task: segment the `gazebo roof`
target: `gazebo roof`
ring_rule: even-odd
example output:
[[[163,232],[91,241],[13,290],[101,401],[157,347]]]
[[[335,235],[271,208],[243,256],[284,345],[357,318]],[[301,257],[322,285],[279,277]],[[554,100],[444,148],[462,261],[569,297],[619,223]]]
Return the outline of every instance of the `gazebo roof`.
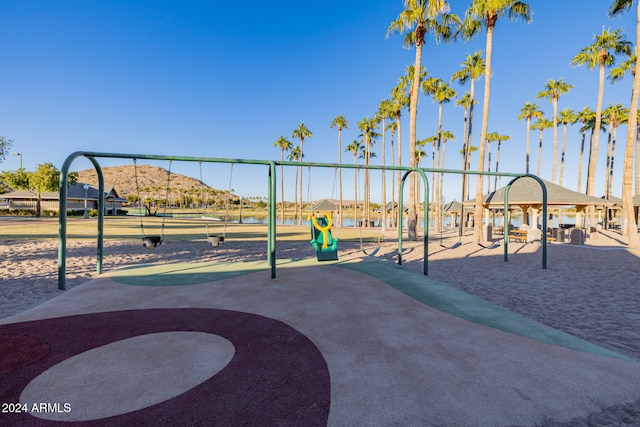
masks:
[[[547,189],[547,204],[558,206],[586,206],[605,205],[609,206],[614,204],[614,202],[576,192],[544,180],[543,181]],[[542,191],[538,182],[534,178],[525,177],[517,180],[513,183],[509,192],[509,205],[523,205],[538,206],[542,204]],[[506,186],[483,196],[483,204],[485,207],[498,208],[503,206]],[[475,199],[465,202],[465,205],[475,205]]]
[[[339,209],[337,204],[332,201],[333,200],[327,199],[322,199],[317,201],[311,206],[310,210],[315,211],[336,211]]]
[[[461,211],[462,204],[458,201],[456,200],[451,201],[451,202],[444,204],[443,208],[443,212],[446,213],[460,213]]]

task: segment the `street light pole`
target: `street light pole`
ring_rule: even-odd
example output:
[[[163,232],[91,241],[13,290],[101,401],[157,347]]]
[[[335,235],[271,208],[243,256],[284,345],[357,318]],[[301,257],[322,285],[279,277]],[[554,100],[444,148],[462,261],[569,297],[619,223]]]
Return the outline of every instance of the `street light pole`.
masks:
[[[89,186],[88,184],[84,184],[83,188],[85,189],[84,208],[84,213],[83,217],[86,218],[88,218],[87,205],[87,199]]]
[[[21,171],[23,167],[22,162],[22,153],[19,153],[15,152],[13,153],[12,154],[12,155],[19,156],[19,159],[20,169]]]

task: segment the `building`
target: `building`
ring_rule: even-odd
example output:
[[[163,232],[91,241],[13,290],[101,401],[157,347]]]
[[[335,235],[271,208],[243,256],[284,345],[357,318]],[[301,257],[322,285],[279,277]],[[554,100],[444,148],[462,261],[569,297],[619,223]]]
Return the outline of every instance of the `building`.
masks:
[[[99,192],[96,187],[90,186],[85,190],[85,184],[79,183],[69,186],[67,201],[67,211],[74,211],[84,210],[86,198],[86,210],[92,210],[97,209]],[[36,210],[37,195],[27,190],[19,190],[8,193],[0,194],[0,209],[17,210]],[[126,199],[121,198],[117,193],[113,186],[110,190],[105,192],[105,215],[113,215],[122,209],[122,204],[126,202]],[[57,212],[59,209],[59,192],[46,192],[41,194],[41,207],[42,211],[52,211]]]

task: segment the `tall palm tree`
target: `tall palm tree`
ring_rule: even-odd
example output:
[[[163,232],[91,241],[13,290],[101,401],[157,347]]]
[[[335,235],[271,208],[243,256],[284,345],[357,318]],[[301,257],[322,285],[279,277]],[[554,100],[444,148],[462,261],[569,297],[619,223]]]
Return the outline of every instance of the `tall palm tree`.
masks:
[[[531,122],[531,118],[538,119],[543,116],[543,112],[539,108],[537,104],[529,102],[525,102],[523,107],[520,111],[520,115],[516,118],[519,120],[526,119],[526,166],[525,170],[527,174],[529,173],[530,153],[530,144]]]
[[[376,131],[378,127],[378,122],[375,118],[371,119],[367,117],[357,123],[358,129],[362,132],[361,136],[364,143],[364,158],[366,167],[370,164],[371,151],[371,147],[374,142],[374,138],[380,135]],[[370,169],[364,169],[364,189],[363,200],[365,212],[364,213],[364,225],[369,228],[370,224]]]
[[[394,33],[406,33],[404,41],[405,47],[415,47],[415,56],[413,80],[410,89],[410,145],[409,149],[410,157],[410,167],[415,167],[416,133],[416,127],[418,96],[422,58],[422,48],[425,41],[425,35],[431,33],[435,38],[436,43],[442,41],[446,42],[452,39],[460,22],[457,16],[449,13],[449,4],[443,0],[404,0],[404,9],[395,21],[391,23],[387,31],[387,35]],[[410,174],[410,186],[408,224],[408,240],[417,240],[417,216],[414,190],[415,174]]]
[[[595,112],[588,107],[584,107],[583,109],[577,113],[577,120],[582,123],[581,132],[581,146],[578,165],[578,170],[577,191],[582,192],[581,188],[582,178],[582,171],[584,151],[585,143],[585,139],[586,133],[589,128],[588,123],[592,120],[595,127]]]
[[[402,166],[402,151],[401,112],[409,106],[409,98],[407,95],[407,91],[409,83],[407,76],[400,76],[398,85],[392,89],[391,98],[395,112],[395,117],[397,125],[397,166]],[[399,188],[401,178],[401,171],[397,170],[397,184]],[[402,195],[398,189],[398,197],[402,197]],[[403,225],[397,225],[400,227]]]
[[[486,64],[482,120],[478,164],[478,171],[483,170],[485,160],[486,138],[488,128],[490,91],[493,39],[494,30],[499,18],[507,14],[510,20],[523,19],[527,22],[531,22],[531,12],[528,4],[518,0],[473,0],[465,14],[465,19],[462,32],[464,37],[469,39],[477,35],[485,26],[487,31],[486,42]],[[477,176],[475,212],[475,237],[478,242],[482,240],[482,216],[483,212],[482,199],[482,175]]]
[[[634,53],[625,61],[618,66],[611,69],[609,75],[611,82],[614,83],[623,78],[626,73],[631,73],[635,77],[635,68],[637,56]],[[635,189],[633,193],[634,196],[640,194],[640,155],[638,155],[640,136],[640,129],[636,124],[635,149],[635,165],[634,169],[635,173],[634,186]],[[631,2],[629,2],[629,7],[631,6]],[[632,157],[633,153],[631,153]]]
[[[623,232],[629,235],[629,244],[635,245],[640,243],[640,239],[638,238],[637,221],[634,211],[632,196],[632,185],[633,155],[634,137],[637,138],[638,108],[638,103],[640,99],[640,64],[637,60],[634,65],[632,94],[629,112],[629,119],[627,127],[627,135],[623,166],[622,204],[627,226]],[[630,9],[633,5],[633,0],[614,0],[609,10],[609,15],[614,16],[618,15]],[[636,59],[639,55],[640,43],[640,3],[636,2],[636,38],[634,52]],[[639,165],[636,139],[636,171],[640,170]],[[636,180],[636,192],[640,183]]]
[[[382,138],[381,145],[382,143],[381,152],[381,161],[383,168],[386,164],[386,144],[385,137],[387,128],[386,125],[386,119],[390,119],[394,117],[395,113],[392,100],[382,100],[378,105],[378,112],[376,113],[376,117],[381,123]],[[386,192],[386,171],[382,170],[381,176],[382,196],[381,194],[382,216],[382,230],[384,231],[387,226]],[[391,152],[393,157],[393,147]]]
[[[294,203],[295,207],[294,222],[297,221],[301,224],[301,220],[298,216],[298,194],[297,190],[300,168],[301,167],[296,167],[296,171],[294,189]],[[291,150],[287,158],[290,161],[300,162],[303,156],[300,146],[294,146]],[[300,192],[300,198],[302,195]],[[301,215],[302,210],[299,214]]]
[[[427,143],[426,139],[424,139],[416,141],[416,146],[417,148],[415,153],[416,161],[416,167],[420,167],[421,160],[428,154],[422,149],[426,144]],[[420,199],[420,187],[419,182],[420,181],[416,180],[416,196],[419,201]]]
[[[537,166],[537,170],[536,175],[540,175],[541,166],[542,150],[543,135],[543,131],[553,126],[552,122],[544,117],[540,117],[531,127],[535,129],[539,130],[539,148]]]
[[[553,133],[554,137],[553,150],[553,160],[552,179],[552,183],[556,184],[556,176],[558,152],[557,136],[558,114],[558,100],[561,95],[570,91],[574,86],[569,84],[561,79],[557,80],[549,79],[545,85],[545,89],[537,94],[536,98],[548,98],[553,107]]]
[[[452,81],[458,80],[462,86],[468,81],[470,82],[469,99],[463,101],[462,105],[466,106],[465,115],[465,130],[463,138],[463,146],[468,148],[471,144],[473,121],[473,116],[474,106],[477,102],[475,98],[475,81],[486,73],[486,63],[482,51],[475,51],[473,55],[467,54],[466,58],[461,65],[463,67],[452,75]],[[465,174],[462,175],[462,200],[466,200],[466,183],[471,179]],[[465,206],[461,205],[461,218],[464,217]],[[471,151],[463,148],[466,155],[469,156]],[[468,157],[464,163],[465,167],[469,164]],[[460,234],[462,235],[464,227],[460,227]],[[467,115],[468,117],[468,127],[467,124]],[[465,95],[460,101],[466,97]]]
[[[305,139],[312,137],[312,132],[303,124],[305,123],[300,123],[296,129],[292,132],[292,138],[299,138],[300,142],[300,151],[299,162],[301,162],[304,155],[303,146]],[[298,218],[298,225],[302,225],[303,196],[302,198],[303,190],[303,174],[302,167],[300,167],[299,194],[299,205],[300,215]]]
[[[624,39],[624,35],[620,29],[610,32],[603,28],[602,33],[594,36],[595,40],[592,44],[582,49],[571,61],[572,65],[586,65],[589,71],[597,67],[599,71],[599,77],[598,94],[596,108],[595,132],[589,164],[586,194],[593,196],[595,188],[595,170],[597,161],[599,144],[599,130],[601,126],[601,114],[604,90],[605,68],[611,68],[615,63],[616,55],[623,54],[629,55],[631,52],[631,44]],[[589,208],[591,226],[595,226],[595,209]]]
[[[348,120],[344,116],[340,114],[334,118],[329,128],[337,127],[338,133],[338,163],[341,164],[341,155],[342,151],[341,146],[341,133],[343,129],[348,129]],[[339,219],[338,225],[342,227],[343,211],[343,194],[341,168],[338,168],[339,188],[339,213],[338,211]]]
[[[501,143],[504,141],[508,141],[511,137],[507,135],[501,135],[497,134],[496,139],[498,143],[497,150],[496,165],[495,172],[498,173],[499,171],[499,163],[501,148]],[[497,188],[497,186],[499,182],[500,177],[495,175],[494,180],[494,192]]]
[[[440,168],[441,160],[442,123],[443,104],[451,102],[457,95],[456,91],[448,84],[438,78],[430,78],[425,80],[422,88],[425,94],[429,94],[433,96],[433,101],[438,103],[438,140],[436,150],[436,159],[437,167]],[[441,185],[442,181],[442,174],[439,174],[434,185],[436,212],[440,211],[440,204],[442,193]],[[437,222],[439,219],[437,216],[434,225],[437,230],[438,226]]]
[[[281,161],[285,160],[284,159],[284,153],[292,148],[292,143],[281,135],[274,143],[274,146],[280,148],[281,152]],[[281,202],[282,200],[281,209],[281,224],[284,224],[285,208],[284,183],[284,179],[283,164],[280,167],[280,171],[281,179],[280,177],[281,185]]]
[[[613,171],[615,155],[615,148],[617,137],[617,129],[620,124],[628,122],[629,115],[629,110],[618,103],[617,105],[610,104],[603,112],[609,130],[609,134],[607,152],[607,164],[605,194],[607,200],[611,194],[611,190],[613,177]]]
[[[578,118],[577,114],[573,110],[566,108],[559,112],[560,123],[563,125],[563,139],[561,151],[561,159],[559,177],[559,181],[558,183],[561,187],[563,183],[563,177],[565,160],[566,148],[567,127],[570,123],[572,125],[577,122]]]
[[[487,141],[487,171],[491,173],[491,143],[498,140],[499,134],[496,132],[490,132],[492,133],[488,133],[486,137]],[[487,174],[487,191],[491,193],[491,176]]]
[[[357,158],[359,153],[363,146],[357,140],[353,140],[353,142],[346,147],[345,152],[350,151],[353,155],[353,161],[354,165],[357,165]],[[357,219],[357,209],[358,203],[357,188],[358,180],[357,178],[358,170],[354,168],[354,218],[353,227],[356,227]]]
[[[398,128],[398,124],[397,121],[393,120],[386,127],[391,133],[391,156],[392,166],[396,167],[395,166],[394,145],[394,140],[395,134]],[[396,227],[395,206],[395,173],[392,172],[391,199],[391,219],[392,227]],[[392,117],[395,117],[395,112],[394,110]],[[392,104],[392,108],[395,110],[393,103]]]

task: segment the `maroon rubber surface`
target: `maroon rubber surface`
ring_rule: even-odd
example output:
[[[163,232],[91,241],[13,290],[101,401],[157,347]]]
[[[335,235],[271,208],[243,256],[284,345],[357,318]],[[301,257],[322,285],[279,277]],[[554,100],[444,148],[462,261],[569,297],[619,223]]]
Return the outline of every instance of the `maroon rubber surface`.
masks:
[[[28,353],[22,353],[31,363],[0,374],[0,402],[19,402],[20,394],[28,383],[47,369],[68,358],[88,350],[124,339],[152,333],[174,331],[192,331],[216,334],[229,340],[235,346],[235,354],[227,366],[214,376],[185,393],[158,404],[122,415],[86,422],[72,423],[78,425],[114,426],[149,425],[277,425],[315,426],[327,424],[330,402],[330,380],[327,365],[319,350],[309,339],[283,322],[250,313],[213,309],[149,309],[98,313],[0,325],[0,334],[12,336],[30,336],[36,340],[51,345],[51,352],[38,360],[29,359]],[[2,414],[2,426],[52,426],[70,423],[38,419],[28,414]],[[1,367],[13,359],[2,352]],[[64,396],[56,396],[59,402],[65,402]]]

